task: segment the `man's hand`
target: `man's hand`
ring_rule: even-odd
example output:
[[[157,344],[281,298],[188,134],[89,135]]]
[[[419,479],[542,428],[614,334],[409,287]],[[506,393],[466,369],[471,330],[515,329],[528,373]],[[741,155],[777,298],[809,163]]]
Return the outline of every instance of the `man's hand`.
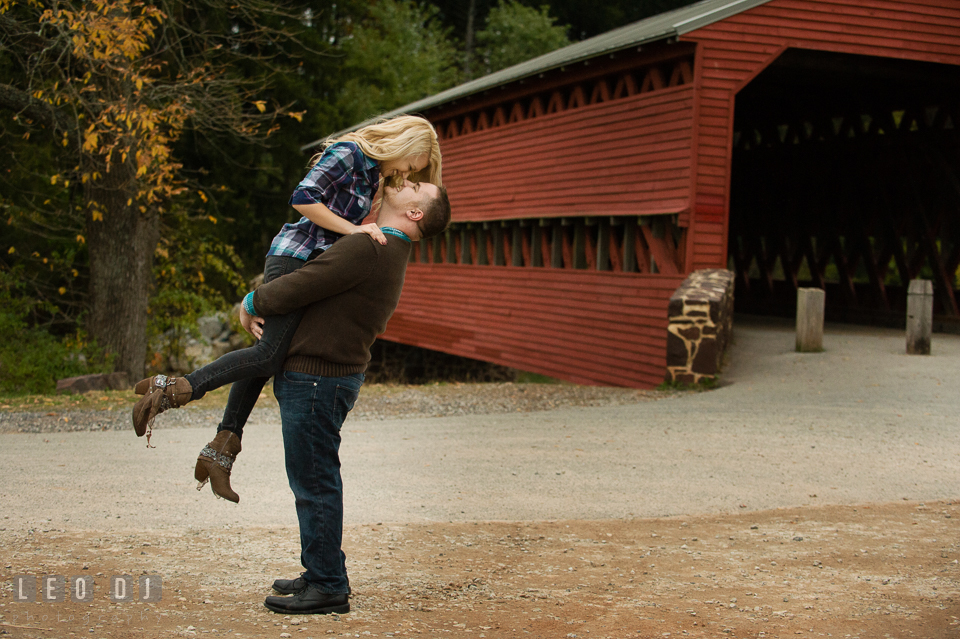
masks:
[[[366,233],[381,244],[386,245],[387,241],[385,236],[377,224],[373,223],[359,225],[353,233]]]
[[[239,314],[239,321],[244,329],[258,340],[262,338],[263,330],[264,318],[249,314],[241,303]]]

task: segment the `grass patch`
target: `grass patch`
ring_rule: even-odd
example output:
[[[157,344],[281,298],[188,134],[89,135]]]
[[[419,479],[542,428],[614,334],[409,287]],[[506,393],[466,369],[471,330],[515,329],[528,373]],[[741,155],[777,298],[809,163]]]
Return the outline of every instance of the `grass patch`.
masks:
[[[516,379],[516,383],[525,384],[562,384],[561,380],[540,374],[522,371],[518,371]]]
[[[692,384],[684,383],[677,381],[666,381],[657,386],[655,390],[664,391],[688,391],[701,392],[715,389],[719,383],[719,377],[705,378],[699,382]]]
[[[39,412],[88,411],[131,410],[140,397],[131,390],[125,391],[91,391],[81,394],[25,395],[0,395],[0,411],[9,412]],[[225,386],[208,393],[198,401],[189,403],[189,407],[212,409],[222,409],[226,404],[230,386]],[[272,383],[268,383],[264,388],[258,401],[260,407],[277,406],[272,390]]]

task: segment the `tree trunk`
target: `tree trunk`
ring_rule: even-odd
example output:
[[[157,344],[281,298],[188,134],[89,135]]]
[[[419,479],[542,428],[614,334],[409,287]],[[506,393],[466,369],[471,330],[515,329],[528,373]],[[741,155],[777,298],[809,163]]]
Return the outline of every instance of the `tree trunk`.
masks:
[[[128,163],[111,166],[109,174],[100,166],[103,178],[85,185],[86,202],[97,202],[101,206],[102,219],[95,219],[92,211],[87,212],[87,240],[90,266],[88,334],[109,352],[116,355],[114,370],[127,372],[133,382],[143,378],[147,347],[147,314],[149,294],[151,290],[154,253],[159,239],[159,215],[150,207],[142,214],[136,201],[135,167]]]

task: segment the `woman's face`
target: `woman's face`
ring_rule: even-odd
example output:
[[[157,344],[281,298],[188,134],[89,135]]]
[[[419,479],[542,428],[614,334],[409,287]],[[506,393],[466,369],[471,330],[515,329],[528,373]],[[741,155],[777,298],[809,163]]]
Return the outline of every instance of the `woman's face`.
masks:
[[[412,174],[421,171],[427,167],[429,160],[428,155],[424,154],[423,155],[409,156],[396,160],[385,161],[381,163],[379,169],[388,186],[396,186],[396,184],[400,184]]]

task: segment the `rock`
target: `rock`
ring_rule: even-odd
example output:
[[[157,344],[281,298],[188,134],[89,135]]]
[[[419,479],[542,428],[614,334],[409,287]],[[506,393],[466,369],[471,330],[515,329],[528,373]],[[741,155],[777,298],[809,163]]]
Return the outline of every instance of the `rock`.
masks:
[[[224,323],[223,318],[219,315],[212,315],[199,318],[196,325],[201,336],[209,342],[214,340],[220,336],[224,329]]]
[[[733,303],[734,299],[734,272],[722,269],[707,269],[693,272],[670,298],[668,309],[667,364],[666,380],[687,384],[716,378],[724,353],[732,332]]]
[[[94,374],[62,379],[57,381],[57,393],[82,393],[90,391],[117,390],[128,390],[132,385],[126,372],[115,372],[107,374]]]
[[[207,343],[192,338],[187,341],[181,356],[177,357],[171,354],[170,361],[171,369],[175,371],[186,372],[192,371],[213,361],[214,358],[211,346]]]

